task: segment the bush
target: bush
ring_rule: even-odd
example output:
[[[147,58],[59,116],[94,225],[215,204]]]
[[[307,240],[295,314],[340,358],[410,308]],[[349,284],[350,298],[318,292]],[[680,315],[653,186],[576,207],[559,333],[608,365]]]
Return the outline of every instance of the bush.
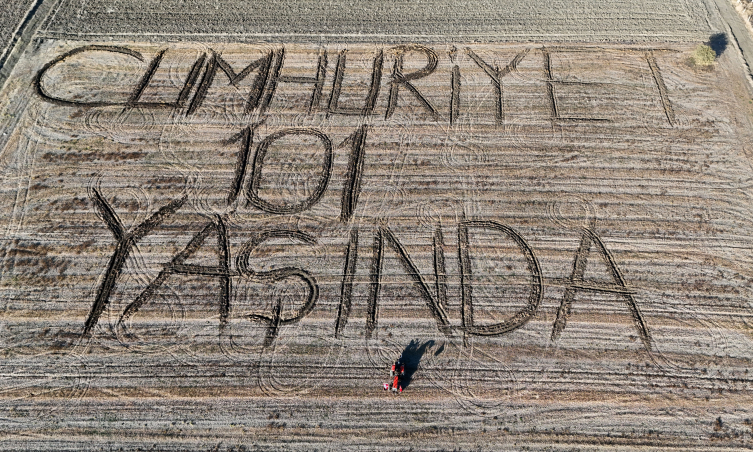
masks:
[[[691,58],[694,64],[698,66],[709,66],[713,65],[716,59],[716,53],[709,45],[703,44],[699,44],[695,49],[693,53]]]

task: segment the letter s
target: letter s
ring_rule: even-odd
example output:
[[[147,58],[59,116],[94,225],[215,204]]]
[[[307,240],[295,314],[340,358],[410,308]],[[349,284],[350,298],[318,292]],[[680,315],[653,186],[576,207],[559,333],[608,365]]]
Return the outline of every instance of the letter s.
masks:
[[[288,267],[267,271],[256,271],[250,268],[248,261],[252,253],[265,241],[276,238],[287,238],[309,244],[315,244],[316,240],[308,234],[299,231],[277,229],[262,232],[243,245],[237,257],[236,263],[239,273],[250,277],[258,282],[275,282],[290,278],[297,278],[303,281],[308,287],[308,295],[302,306],[289,316],[283,316],[281,300],[277,300],[271,315],[261,314],[249,314],[248,319],[266,324],[268,328],[264,346],[271,346],[281,326],[296,323],[311,312],[315,306],[318,298],[319,290],[317,283],[313,276],[302,268]]]

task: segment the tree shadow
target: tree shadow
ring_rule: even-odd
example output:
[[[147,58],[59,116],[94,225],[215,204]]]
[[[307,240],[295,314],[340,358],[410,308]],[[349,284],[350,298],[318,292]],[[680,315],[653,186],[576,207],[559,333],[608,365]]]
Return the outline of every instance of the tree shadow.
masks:
[[[727,37],[725,33],[717,33],[710,36],[708,43],[709,47],[714,51],[718,58],[727,48],[729,42]]]
[[[421,344],[419,340],[413,339],[403,351],[401,355],[401,359],[405,367],[405,373],[401,380],[401,384],[403,389],[407,388],[410,384],[413,376],[417,369],[422,357],[427,350],[435,344],[434,340],[427,341]],[[440,349],[437,354],[442,351]]]

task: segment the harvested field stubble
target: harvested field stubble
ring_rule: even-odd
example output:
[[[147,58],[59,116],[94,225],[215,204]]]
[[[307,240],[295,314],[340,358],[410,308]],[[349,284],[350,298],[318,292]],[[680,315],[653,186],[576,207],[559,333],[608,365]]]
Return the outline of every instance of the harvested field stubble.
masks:
[[[676,0],[672,1],[636,0],[628,2],[611,0],[554,0],[535,8],[529,0],[479,1],[452,2],[443,0],[402,1],[332,0],[326,2],[306,1],[215,0],[211,2],[196,0],[166,0],[147,2],[128,0],[102,0],[90,3],[79,0],[62,0],[42,29],[47,36],[62,38],[74,36],[100,36],[106,39],[134,37],[162,41],[166,38],[183,40],[207,38],[226,42],[230,37],[245,40],[261,38],[277,42],[322,42],[375,41],[386,43],[396,40],[421,42],[450,40],[459,42],[507,40],[521,42],[536,40],[557,41],[656,41],[688,42],[702,39],[712,31],[708,20],[716,7],[702,0]]]
[[[107,43],[47,40],[30,49],[5,86],[1,111],[18,116],[2,147],[0,228],[2,232],[1,403],[9,413],[0,422],[9,447],[73,449],[89,445],[230,450],[290,446],[304,450],[338,441],[343,447],[420,445],[426,448],[470,448],[505,442],[539,448],[653,446],[660,448],[751,447],[752,270],[750,108],[738,99],[745,82],[728,53],[713,71],[695,71],[685,64],[693,45],[623,46],[504,44],[339,44]],[[418,365],[405,392],[396,400],[381,391],[391,361],[408,351]]]

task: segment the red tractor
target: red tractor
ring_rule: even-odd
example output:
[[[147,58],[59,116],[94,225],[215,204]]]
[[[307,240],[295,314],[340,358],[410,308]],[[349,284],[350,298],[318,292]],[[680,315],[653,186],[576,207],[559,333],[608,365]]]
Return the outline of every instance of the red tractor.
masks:
[[[402,385],[402,378],[405,374],[405,366],[400,357],[392,366],[390,372],[390,376],[393,382],[384,384],[384,390],[390,389],[394,393],[402,393],[403,388]]]

